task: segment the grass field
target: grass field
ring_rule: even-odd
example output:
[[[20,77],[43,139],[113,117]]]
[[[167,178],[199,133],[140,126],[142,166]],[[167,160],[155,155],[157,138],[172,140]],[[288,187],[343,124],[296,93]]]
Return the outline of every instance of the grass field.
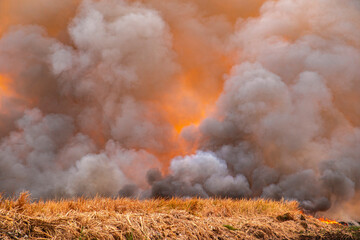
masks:
[[[336,224],[327,224],[301,212],[296,202],[278,202],[265,200],[195,199],[171,199],[167,200],[159,199],[142,201],[126,199],[115,199],[101,198],[87,199],[81,198],[74,200],[48,201],[44,202],[40,201],[32,202],[28,194],[24,193],[17,199],[11,199],[1,198],[0,207],[0,239],[124,239],[128,240],[133,239],[305,239],[360,239],[359,229],[346,227]]]

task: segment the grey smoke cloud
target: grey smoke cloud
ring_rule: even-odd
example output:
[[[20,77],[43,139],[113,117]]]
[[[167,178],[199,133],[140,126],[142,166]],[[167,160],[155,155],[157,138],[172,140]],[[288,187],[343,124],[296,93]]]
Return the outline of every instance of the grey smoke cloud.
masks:
[[[358,106],[360,85],[359,4],[356,0],[336,1],[285,0],[271,1],[226,1],[220,8],[215,1],[188,0],[184,1],[173,0],[165,2],[154,0],[137,2],[106,0],[99,1],[83,0],[66,28],[66,37],[49,36],[47,27],[40,24],[14,26],[0,37],[0,74],[8,77],[15,95],[2,97],[0,116],[0,190],[9,196],[28,189],[35,198],[75,197],[80,196],[121,196],[141,198],[158,197],[203,197],[262,198],[297,200],[305,210],[312,212],[338,209],[359,198],[360,179],[359,118],[360,114]],[[194,107],[190,112],[197,112],[195,100],[177,99],[185,88],[187,95],[197,93],[199,100],[218,98],[199,125],[193,124],[184,128],[179,137],[169,115],[168,106],[183,111],[183,105]],[[180,153],[173,159],[168,159],[168,152]],[[44,6],[42,11],[51,12],[53,8]],[[187,150],[180,151],[182,143]],[[191,79],[180,80],[183,75]]]
[[[262,8],[260,17],[247,20],[240,20],[237,31],[230,37],[230,44],[234,50],[238,51],[239,63],[233,67],[231,74],[227,77],[222,94],[218,100],[216,113],[203,121],[199,128],[202,151],[211,151],[219,162],[225,163],[227,171],[221,181],[213,182],[214,189],[207,189],[208,179],[203,181],[198,196],[209,195],[229,177],[245,176],[248,184],[235,184],[241,191],[231,190],[232,193],[240,192],[239,197],[260,196],[265,198],[297,200],[307,210],[312,212],[329,210],[332,203],[337,205],[354,197],[359,188],[358,179],[359,152],[355,143],[358,130],[358,116],[354,101],[359,98],[356,90],[358,85],[356,64],[360,53],[353,32],[358,24],[356,14],[359,10],[358,6],[354,8],[355,0],[341,3],[335,1],[311,3],[307,1],[267,1]],[[168,182],[168,186],[175,188],[177,181],[196,182],[198,177],[205,173],[206,167],[198,169],[195,160],[189,169],[192,178],[185,174],[176,174],[184,168],[173,164],[172,175],[159,183]],[[193,139],[191,133],[197,134],[192,128],[184,129],[184,136],[188,139]],[[210,160],[202,166],[214,166]],[[180,192],[181,196],[186,196],[186,192]],[[230,181],[224,186],[231,187]],[[223,196],[219,191],[214,195]],[[200,160],[203,153],[198,153]],[[235,197],[227,192],[227,196]],[[355,88],[348,88],[349,84]],[[173,190],[173,194],[180,194]]]

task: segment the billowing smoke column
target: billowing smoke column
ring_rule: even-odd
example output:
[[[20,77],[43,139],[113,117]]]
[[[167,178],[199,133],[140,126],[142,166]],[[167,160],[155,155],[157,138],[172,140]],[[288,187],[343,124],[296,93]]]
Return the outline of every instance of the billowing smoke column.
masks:
[[[289,199],[299,201],[303,208],[313,212],[348,208],[349,202],[359,200],[360,190],[360,31],[360,2],[355,0],[329,0],[225,1],[177,0],[162,1],[158,0],[128,1],[105,0],[63,1],[54,5],[42,0],[21,0],[22,4],[13,4],[9,1],[0,0],[0,86],[1,98],[0,119],[0,191],[9,196],[28,189],[35,198],[48,198],[86,196],[169,197],[212,197]]]

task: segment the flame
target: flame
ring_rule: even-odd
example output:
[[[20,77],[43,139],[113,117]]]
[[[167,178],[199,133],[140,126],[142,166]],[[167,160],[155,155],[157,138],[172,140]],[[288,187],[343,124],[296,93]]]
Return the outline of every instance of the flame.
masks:
[[[317,219],[324,223],[329,224],[341,224],[337,222],[338,221],[328,219],[326,218],[321,218]]]

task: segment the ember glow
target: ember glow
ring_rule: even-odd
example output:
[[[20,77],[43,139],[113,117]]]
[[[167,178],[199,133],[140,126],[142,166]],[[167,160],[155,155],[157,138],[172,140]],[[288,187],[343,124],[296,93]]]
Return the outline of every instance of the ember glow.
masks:
[[[360,215],[359,211],[348,207],[350,202],[358,202],[360,185],[360,109],[357,104],[360,100],[360,5],[358,0],[329,0],[323,1],[301,0],[223,0],[220,5],[218,0],[68,0],[52,2],[45,0],[0,0],[0,94],[1,98],[0,151],[0,191],[9,196],[28,189],[34,198],[56,198],[99,195],[136,197],[141,199],[155,197],[204,197],[261,198],[297,200],[305,211],[312,212],[331,210],[351,217]]]

